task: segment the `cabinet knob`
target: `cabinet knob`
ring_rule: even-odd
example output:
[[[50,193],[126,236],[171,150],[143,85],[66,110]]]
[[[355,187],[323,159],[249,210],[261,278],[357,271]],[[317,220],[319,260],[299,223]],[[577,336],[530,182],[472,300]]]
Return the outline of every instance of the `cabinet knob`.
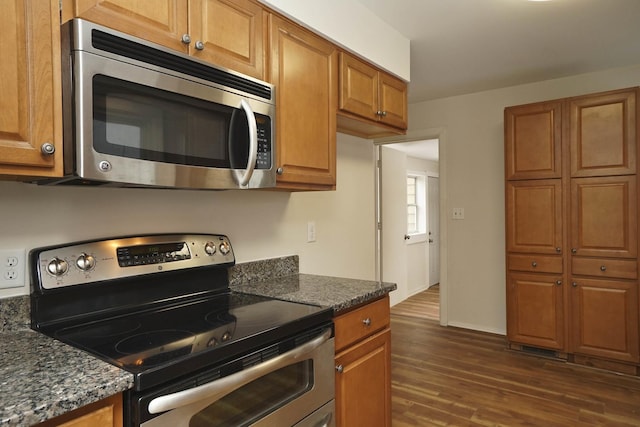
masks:
[[[50,142],[46,142],[41,145],[41,151],[43,155],[50,155],[54,154],[55,150],[55,146],[51,143]]]
[[[538,262],[534,261],[531,263],[532,267],[535,267],[533,268],[537,267],[537,263]]]
[[[190,35],[185,33],[186,34],[183,34],[181,39],[182,43],[187,44],[187,45],[191,43],[191,39]]]
[[[572,282],[572,286],[575,287],[579,286],[578,285],[577,282]]]
[[[284,171],[285,170],[281,167],[278,167],[276,171],[277,175],[283,175]]]
[[[562,280],[556,280],[556,285],[558,286],[562,285]]]
[[[376,115],[380,117],[386,117],[387,113],[386,111],[378,110],[377,112],[376,110]]]
[[[556,247],[555,249],[557,253],[561,253],[561,248],[560,247]]]
[[[370,318],[365,318],[367,319],[362,320],[362,322],[366,327],[370,326],[372,322]]]
[[[203,42],[199,40],[197,42],[196,40],[195,47],[196,49],[201,51],[203,50],[205,46]]]
[[[338,373],[342,373],[344,369],[342,365],[337,365],[335,368]]]
[[[576,248],[572,248],[571,251],[572,254],[576,254],[577,253],[577,249]]]
[[[603,272],[605,272],[607,269],[605,265],[601,265],[603,266],[600,266],[600,270]]]

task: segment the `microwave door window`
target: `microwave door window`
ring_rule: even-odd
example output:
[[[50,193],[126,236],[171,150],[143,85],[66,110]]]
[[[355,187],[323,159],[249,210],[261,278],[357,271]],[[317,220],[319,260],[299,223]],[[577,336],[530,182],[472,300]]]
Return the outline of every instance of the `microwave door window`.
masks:
[[[222,105],[100,75],[94,77],[94,129],[94,149],[100,153],[145,160],[209,167],[230,168],[230,163],[228,142],[230,136],[232,117],[236,109]]]

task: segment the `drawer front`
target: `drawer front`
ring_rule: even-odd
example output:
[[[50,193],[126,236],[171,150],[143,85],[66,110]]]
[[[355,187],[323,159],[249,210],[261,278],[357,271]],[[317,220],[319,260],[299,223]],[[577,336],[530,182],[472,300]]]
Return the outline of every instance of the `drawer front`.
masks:
[[[630,279],[635,279],[638,277],[637,270],[637,262],[633,260],[605,259],[601,258],[588,258],[572,257],[572,274],[577,275],[582,275],[600,277],[606,277]]]
[[[388,295],[381,299],[334,318],[335,330],[335,346],[336,352],[388,326],[390,322],[390,313],[389,298]]]
[[[562,256],[528,255],[516,255],[510,254],[508,257],[508,269],[513,270],[530,272],[553,273],[562,273]]]

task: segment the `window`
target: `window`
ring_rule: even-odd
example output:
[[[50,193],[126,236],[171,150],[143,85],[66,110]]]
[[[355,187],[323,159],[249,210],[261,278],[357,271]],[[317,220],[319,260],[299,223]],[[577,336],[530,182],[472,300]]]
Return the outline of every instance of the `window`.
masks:
[[[426,234],[426,177],[423,175],[415,173],[408,173],[407,178],[407,234],[411,235]]]

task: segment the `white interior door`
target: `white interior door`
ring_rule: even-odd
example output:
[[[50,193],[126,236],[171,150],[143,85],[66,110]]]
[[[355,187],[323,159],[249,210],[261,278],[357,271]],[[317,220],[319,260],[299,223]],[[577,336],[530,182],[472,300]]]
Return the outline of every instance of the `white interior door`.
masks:
[[[398,289],[390,294],[391,306],[407,298],[407,246],[404,238],[407,228],[406,185],[406,157],[402,152],[385,147],[381,147],[381,219],[382,227],[381,236],[382,280],[386,282],[392,282],[397,284]]]
[[[440,283],[440,235],[439,231],[440,227],[439,209],[440,207],[439,202],[440,198],[439,191],[439,178],[430,176],[428,179],[428,231],[429,253],[429,286]]]

